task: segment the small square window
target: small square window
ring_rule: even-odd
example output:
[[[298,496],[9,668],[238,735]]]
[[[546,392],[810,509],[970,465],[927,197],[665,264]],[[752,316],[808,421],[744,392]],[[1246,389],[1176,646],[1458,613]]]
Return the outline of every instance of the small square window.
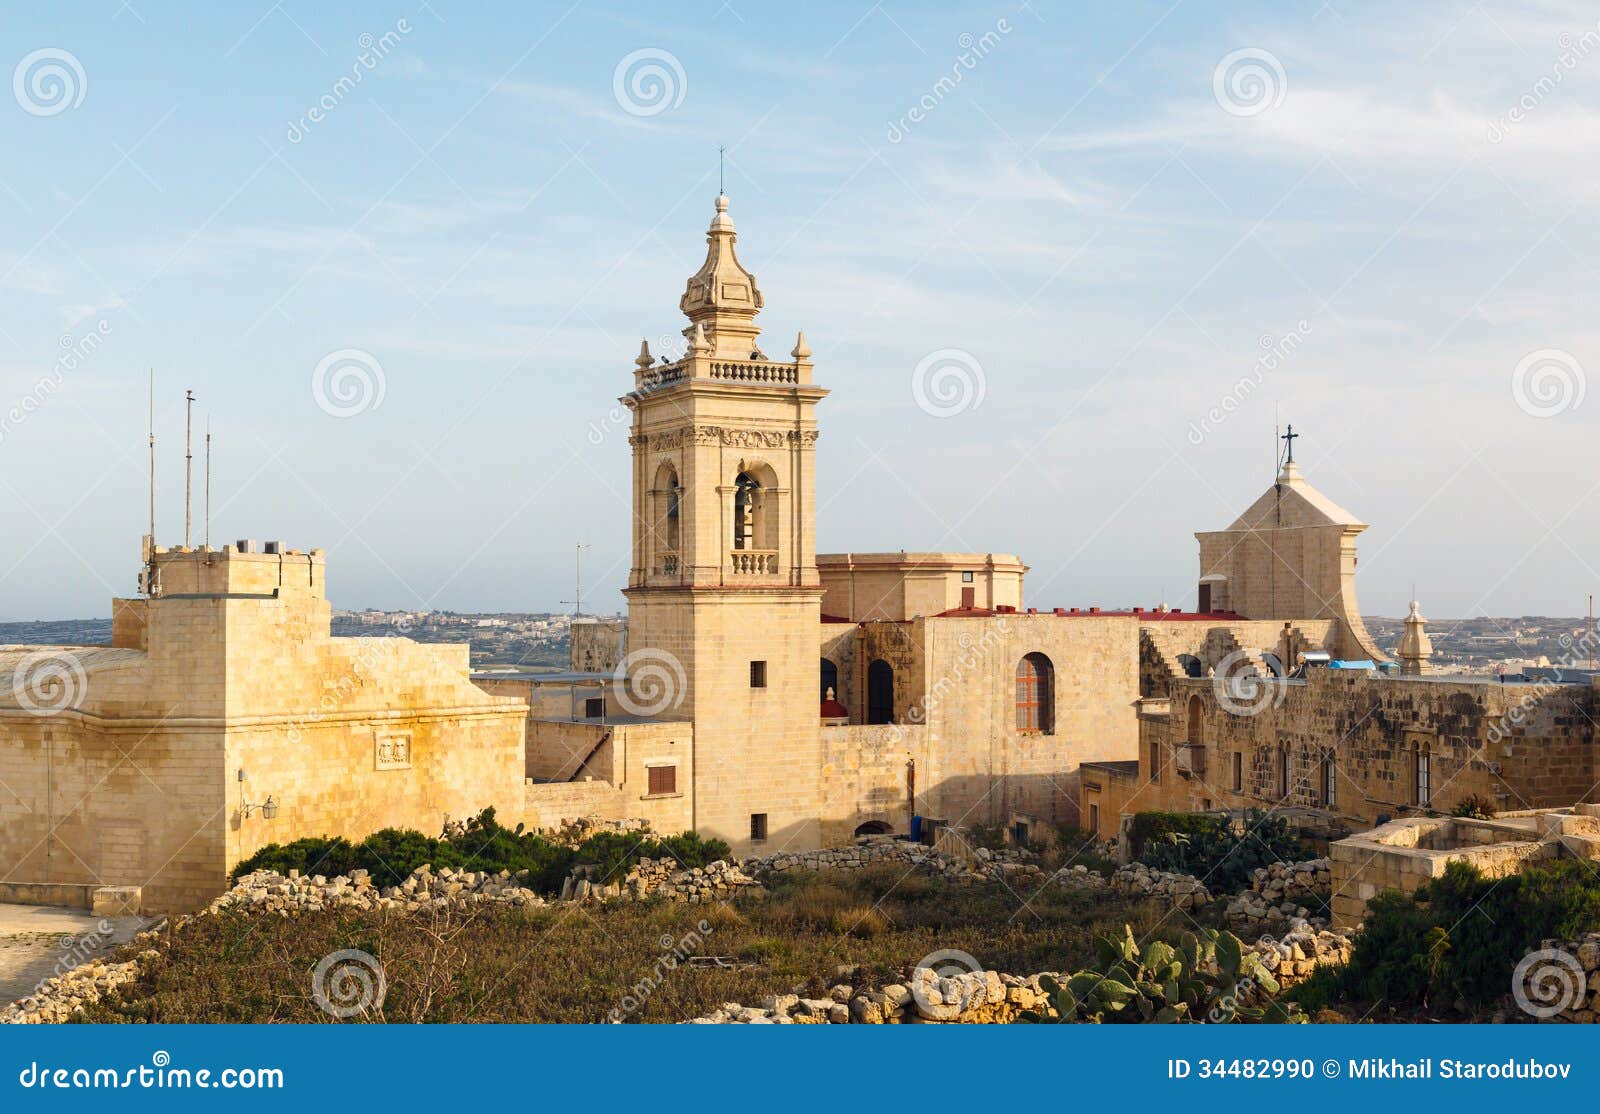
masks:
[[[648,786],[647,791],[649,795],[662,795],[676,793],[676,765],[665,765],[663,766],[652,766],[647,768]]]
[[[750,688],[767,688],[767,661],[750,661]]]
[[[597,719],[603,717],[604,707],[604,702],[603,698],[585,698],[585,718]]]
[[[763,842],[767,840],[768,834],[767,814],[751,814],[750,821],[750,838],[752,842]]]
[[[971,571],[964,571],[962,574],[962,583],[966,584],[970,584],[974,582],[974,573]]]

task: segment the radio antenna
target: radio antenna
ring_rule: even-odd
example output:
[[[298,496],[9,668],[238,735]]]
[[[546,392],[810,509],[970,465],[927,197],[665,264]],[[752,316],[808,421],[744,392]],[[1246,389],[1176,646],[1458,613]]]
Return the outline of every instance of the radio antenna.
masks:
[[[211,442],[210,419],[208,413],[206,421],[204,465],[205,470],[203,519],[204,525],[204,548],[209,551],[210,492],[211,486]]]
[[[186,466],[184,547],[189,549],[191,540],[191,499],[192,477],[192,406],[194,399],[193,390],[185,390],[186,410],[186,452],[185,456]]]
[[[148,433],[149,455],[149,531],[150,545],[153,550],[155,539],[155,448],[156,440],[154,430],[154,376],[153,367],[149,370],[149,422]]]

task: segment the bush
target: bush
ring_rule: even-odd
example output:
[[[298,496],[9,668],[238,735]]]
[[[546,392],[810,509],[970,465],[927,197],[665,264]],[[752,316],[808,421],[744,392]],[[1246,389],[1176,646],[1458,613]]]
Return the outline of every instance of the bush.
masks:
[[[1145,829],[1142,850],[1135,853],[1138,860],[1155,869],[1191,875],[1202,879],[1212,893],[1238,893],[1249,887],[1255,869],[1280,861],[1295,861],[1304,855],[1303,841],[1290,833],[1285,819],[1252,812],[1244,819],[1241,831],[1229,818],[1207,814],[1140,814],[1135,817],[1135,828],[1143,816],[1155,817]]]
[[[1600,885],[1586,861],[1566,860],[1529,866],[1521,874],[1492,880],[1467,863],[1452,862],[1444,874],[1410,897],[1390,889],[1370,901],[1363,930],[1336,991],[1359,1001],[1383,1001],[1400,1009],[1425,1005],[1431,1000],[1464,1001],[1478,1007],[1496,1004],[1509,992],[1511,972],[1520,959],[1548,939],[1569,940],[1600,929]]]
[[[420,866],[524,874],[528,887],[544,892],[557,892],[575,864],[591,865],[601,879],[619,879],[642,857],[675,859],[687,867],[698,867],[729,855],[729,845],[718,839],[707,840],[692,832],[658,839],[607,832],[593,835],[576,849],[564,847],[517,827],[514,831],[499,824],[490,807],[445,839],[433,839],[413,830],[382,829],[355,845],[342,838],[305,838],[286,845],[270,844],[234,867],[233,880],[258,870],[334,876],[365,868],[379,887],[400,884]]]

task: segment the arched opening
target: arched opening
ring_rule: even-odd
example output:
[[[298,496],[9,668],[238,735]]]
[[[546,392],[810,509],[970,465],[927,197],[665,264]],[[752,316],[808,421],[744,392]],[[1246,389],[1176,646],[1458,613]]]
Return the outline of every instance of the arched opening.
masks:
[[[838,666],[832,661],[824,657],[820,662],[820,699],[826,701],[830,699],[838,700]]]
[[[1177,659],[1178,664],[1184,669],[1186,675],[1191,678],[1199,678],[1203,676],[1203,665],[1198,657],[1188,654],[1178,654]]]
[[[894,722],[894,670],[886,661],[879,659],[871,662],[867,671],[867,724],[890,724]]]
[[[1203,703],[1199,695],[1190,696],[1187,707],[1187,741],[1196,746],[1203,745]]]
[[[1024,656],[1017,664],[1015,702],[1017,730],[1047,734],[1053,733],[1053,665],[1043,653],[1034,652]]]
[[[855,837],[893,834],[893,827],[885,821],[875,820],[865,822],[857,826],[854,831]]]
[[[733,548],[738,551],[756,549],[756,528],[763,501],[763,492],[760,482],[748,472],[740,472],[735,481],[733,524]]]
[[[1274,650],[1262,650],[1260,657],[1272,677],[1281,678],[1285,676],[1286,672],[1282,660]]]
[[[656,506],[657,543],[664,572],[676,572],[677,558],[681,542],[681,488],[675,467],[669,462],[663,462],[658,469],[652,491]]]

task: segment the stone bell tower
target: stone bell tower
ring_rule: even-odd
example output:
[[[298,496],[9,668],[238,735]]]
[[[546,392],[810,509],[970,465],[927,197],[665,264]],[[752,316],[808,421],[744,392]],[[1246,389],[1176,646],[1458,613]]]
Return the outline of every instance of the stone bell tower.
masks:
[[[768,360],[757,344],[762,293],[735,253],[736,234],[726,197],[718,196],[705,259],[681,298],[688,350],[675,362],[656,361],[645,343],[636,362],[635,389],[621,400],[633,411],[633,543],[629,588],[628,704],[635,713],[694,720],[694,811],[698,831],[725,838],[739,854],[818,845],[820,734],[817,693],[821,596],[815,556],[815,406],[828,393],[813,384],[810,352],[801,333],[787,361]]]

